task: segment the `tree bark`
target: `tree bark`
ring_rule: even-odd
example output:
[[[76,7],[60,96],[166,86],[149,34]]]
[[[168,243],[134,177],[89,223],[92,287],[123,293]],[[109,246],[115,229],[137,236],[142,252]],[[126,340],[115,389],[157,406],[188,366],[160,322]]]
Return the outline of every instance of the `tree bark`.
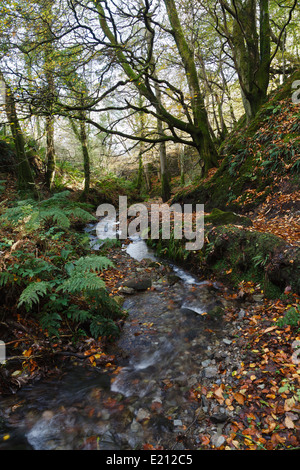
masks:
[[[164,0],[176,45],[185,69],[186,77],[188,83],[195,128],[195,132],[191,133],[192,138],[195,143],[200,155],[204,162],[204,172],[206,173],[210,168],[218,166],[218,155],[210,134],[207,114],[204,103],[204,98],[201,93],[199,81],[194,59],[194,55],[187,42],[184,35],[179,19],[174,0]]]
[[[267,98],[270,73],[270,67],[272,59],[271,54],[271,34],[269,11],[269,0],[232,0],[230,5],[224,0],[219,0],[223,13],[224,18],[223,31],[227,37],[232,51],[236,69],[238,75],[241,91],[241,95],[248,123],[255,115]],[[230,22],[226,20],[226,14],[230,15],[233,26],[231,32],[227,29]],[[259,9],[259,18],[257,18],[257,12]]]
[[[45,102],[47,111],[46,118],[46,140],[47,144],[46,155],[46,166],[45,183],[48,189],[52,189],[53,183],[54,183],[56,162],[54,139],[55,131],[55,119],[53,114],[53,110],[55,97],[55,88],[54,73],[55,65],[53,45],[52,41],[53,39],[53,35],[49,25],[51,25],[52,15],[52,9],[54,4],[54,0],[46,0],[45,6],[41,7],[45,9],[42,11],[45,30],[44,36],[48,42],[45,48],[44,55],[44,71],[47,85]]]
[[[83,118],[80,122],[80,138],[82,150],[83,158],[84,175],[85,177],[84,183],[83,198],[85,198],[88,196],[90,188],[90,158],[88,148],[88,142],[86,128],[86,123],[84,119]]]
[[[84,182],[84,187],[82,197],[84,200],[88,196],[90,188],[90,177],[91,173],[90,164],[90,156],[88,148],[88,140],[86,128],[86,116],[84,112],[81,112],[80,115],[81,119],[79,121],[79,130],[71,117],[70,120],[71,126],[76,137],[79,141],[81,145],[83,159],[84,177],[85,177]]]
[[[46,165],[45,182],[47,189],[51,189],[53,185],[55,174],[56,160],[54,142],[54,119],[52,115],[46,117]]]
[[[23,133],[18,118],[14,96],[9,86],[5,84],[5,108],[11,131],[14,142],[16,155],[17,159],[17,165],[18,187],[19,190],[29,190],[33,192],[35,191],[35,184],[34,180],[28,159],[25,150],[25,143]],[[5,83],[3,76],[0,71],[0,79]]]

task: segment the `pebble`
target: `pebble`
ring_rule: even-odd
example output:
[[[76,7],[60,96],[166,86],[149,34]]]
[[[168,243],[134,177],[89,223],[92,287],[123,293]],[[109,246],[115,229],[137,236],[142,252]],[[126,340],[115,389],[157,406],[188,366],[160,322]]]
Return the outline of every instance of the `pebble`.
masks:
[[[137,413],[136,417],[136,421],[140,422],[150,418],[150,414],[147,410],[140,408]]]
[[[217,448],[221,447],[226,441],[225,436],[216,434],[212,436],[211,441],[212,445],[213,445]]]
[[[218,369],[216,367],[212,366],[213,367],[208,367],[204,369],[203,374],[204,372],[204,377],[208,378],[212,378],[217,376],[218,373]]]
[[[130,428],[133,433],[137,433],[141,434],[142,432],[142,425],[138,422],[135,420],[133,420],[131,424]]]
[[[49,410],[45,410],[42,414],[42,417],[44,420],[48,420],[52,419],[54,415],[53,411]]]
[[[231,340],[224,338],[223,341],[224,344],[228,345],[232,344],[232,340]]]
[[[175,427],[182,426],[183,424],[181,420],[179,419],[175,419],[173,422],[173,423]]]

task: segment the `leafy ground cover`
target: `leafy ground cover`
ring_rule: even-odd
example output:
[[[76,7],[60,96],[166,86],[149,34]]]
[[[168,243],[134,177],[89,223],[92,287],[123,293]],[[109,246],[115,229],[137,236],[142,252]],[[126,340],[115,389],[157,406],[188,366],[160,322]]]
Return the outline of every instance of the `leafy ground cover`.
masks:
[[[222,449],[258,450],[293,449],[299,447],[299,424],[300,402],[299,388],[300,380],[299,360],[300,332],[299,328],[300,314],[299,298],[295,296],[291,305],[279,300],[275,302],[265,302],[246,312],[241,324],[243,329],[233,341],[242,353],[242,359],[236,369],[231,374],[230,380],[223,379],[221,384],[217,382],[210,387],[199,386],[191,390],[191,398],[201,402],[204,396],[209,402],[216,403],[225,409],[234,413],[234,417],[230,424],[230,430],[223,431]],[[201,434],[202,448],[208,449],[212,447],[211,437],[207,434]],[[220,377],[226,376],[226,368],[219,366]],[[227,321],[232,321],[233,317],[228,313]]]

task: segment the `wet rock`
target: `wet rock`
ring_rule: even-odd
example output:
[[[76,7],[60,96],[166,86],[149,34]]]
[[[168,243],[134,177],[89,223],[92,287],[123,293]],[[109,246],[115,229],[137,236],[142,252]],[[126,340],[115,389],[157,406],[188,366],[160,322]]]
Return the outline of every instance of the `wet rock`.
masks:
[[[219,412],[220,413],[215,413],[210,416],[210,418],[211,422],[217,424],[217,423],[221,423],[225,422],[228,418],[228,417],[225,413]]]
[[[125,299],[122,295],[117,295],[119,296],[114,296],[113,299],[117,304],[118,306],[122,307],[123,303],[124,303]]]
[[[221,447],[226,441],[225,437],[222,435],[216,434],[212,436],[211,441],[212,445],[216,447],[217,448]]]
[[[45,410],[42,414],[42,418],[45,420],[50,420],[52,419],[54,415],[53,411],[49,410]]]
[[[218,368],[214,366],[210,366],[210,367],[205,368],[203,372],[203,376],[206,378],[216,378],[214,377],[218,376]]]
[[[221,361],[225,359],[228,355],[229,354],[225,351],[217,351],[214,353],[214,357],[216,361]]]
[[[173,286],[174,285],[181,280],[180,277],[174,274],[169,274],[167,277],[167,281],[170,286]]]
[[[229,345],[233,342],[232,341],[226,338],[224,338],[223,341],[224,344]]]
[[[131,424],[130,428],[131,432],[139,434],[141,434],[143,429],[141,424],[136,420],[134,419]]]
[[[209,359],[202,361],[201,365],[205,368],[206,367],[210,366],[211,364],[211,360]]]
[[[238,313],[238,317],[240,320],[244,318],[246,313],[244,309],[240,309]]]
[[[99,448],[102,450],[118,450],[119,448],[119,446],[112,432],[110,431],[108,431],[104,433],[99,440]]]
[[[174,426],[177,427],[181,427],[183,425],[182,420],[178,419],[175,419],[173,422]]]
[[[172,431],[173,429],[173,423],[169,419],[162,415],[158,414],[157,415],[153,415],[150,419],[148,423],[149,428],[153,428],[155,431],[160,433],[165,432]]]
[[[141,422],[145,420],[150,418],[150,414],[147,410],[140,408],[137,413],[136,420],[136,421]]]
[[[151,287],[152,283],[152,282],[151,278],[147,277],[143,277],[145,278],[132,279],[125,281],[123,281],[123,288],[126,287],[134,290],[135,291],[141,291],[146,290]]]
[[[125,286],[121,287],[120,287],[118,291],[119,293],[124,294],[130,295],[135,293],[135,289]]]
[[[212,320],[219,320],[223,317],[224,313],[224,309],[223,306],[219,305],[215,305],[217,306],[213,306],[210,310],[209,308],[207,312],[208,317]]]

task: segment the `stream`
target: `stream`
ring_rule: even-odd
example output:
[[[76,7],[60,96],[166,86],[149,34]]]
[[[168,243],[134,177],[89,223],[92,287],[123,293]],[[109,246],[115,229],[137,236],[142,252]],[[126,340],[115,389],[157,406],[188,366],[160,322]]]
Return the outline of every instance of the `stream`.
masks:
[[[117,345],[125,354],[117,373],[104,370],[70,365],[59,379],[50,378],[21,388],[16,395],[0,400],[0,449],[69,450],[128,450],[141,449],[146,442],[167,449],[179,450],[197,448],[202,422],[199,418],[199,403],[190,399],[189,390],[200,382],[204,373],[209,381],[209,371],[213,380],[214,361],[210,360],[212,348],[219,344],[221,349],[224,332],[221,320],[210,324],[202,313],[225,302],[217,286],[210,282],[202,282],[176,265],[170,264],[170,271],[177,278],[177,282],[164,283],[164,280],[158,280],[152,285],[156,288],[126,296],[124,307],[129,313]],[[131,257],[138,261],[156,259],[143,240],[135,239],[122,249]],[[92,249],[101,249],[101,244],[96,246],[95,226],[87,226],[86,230],[90,235]],[[179,437],[184,433],[191,437],[187,442]],[[6,440],[2,437],[10,435]]]

